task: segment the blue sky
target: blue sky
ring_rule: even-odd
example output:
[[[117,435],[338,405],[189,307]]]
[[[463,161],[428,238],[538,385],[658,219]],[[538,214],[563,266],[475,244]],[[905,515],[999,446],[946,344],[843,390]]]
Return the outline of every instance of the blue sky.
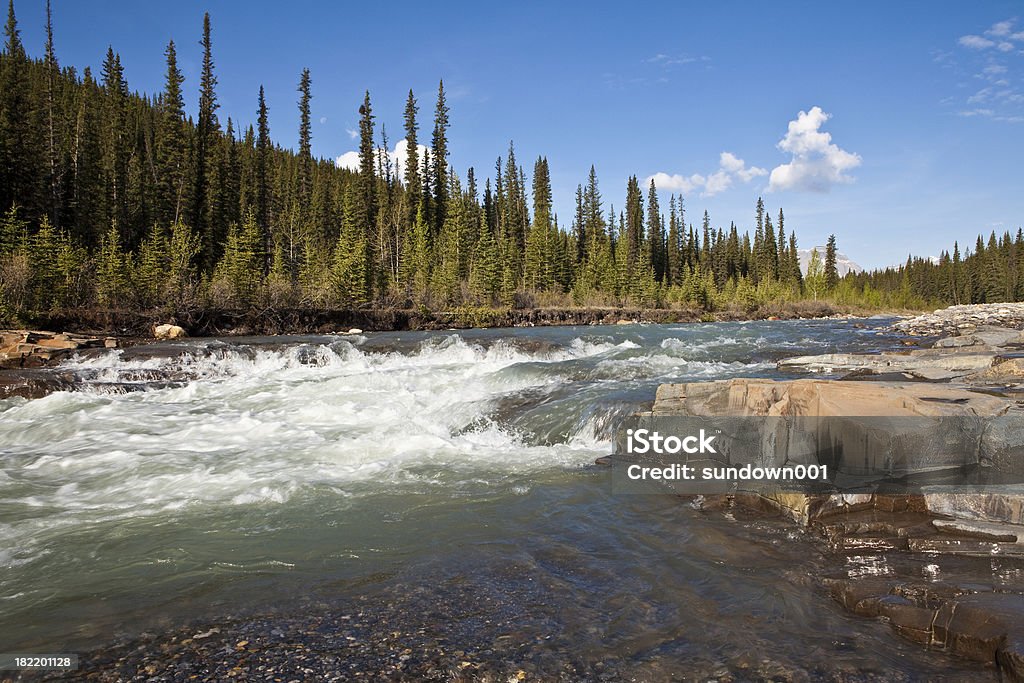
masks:
[[[560,223],[570,222],[575,190],[594,163],[606,204],[622,205],[628,175],[659,178],[665,209],[669,191],[683,192],[689,219],[696,225],[707,208],[715,225],[751,227],[755,199],[761,194],[774,215],[780,205],[806,248],[836,233],[840,249],[867,268],[901,262],[907,254],[934,255],[957,239],[971,243],[978,232],[1014,230],[1024,222],[1024,4],[1017,2],[705,3],[444,3],[354,3],[186,1],[171,3],[53,0],[56,48],[61,64],[98,69],[108,44],[120,53],[131,89],[153,93],[162,88],[166,41],[176,40],[191,112],[197,99],[202,13],[210,10],[221,118],[253,123],[259,85],[266,86],[273,139],[286,146],[297,145],[297,84],[302,67],[312,69],[313,154],[334,159],[356,148],[351,137],[363,91],[369,88],[378,122],[386,125],[393,144],[401,135],[404,98],[411,87],[420,101],[421,141],[428,139],[438,79],[444,78],[451,108],[450,162],[462,174],[473,165],[482,181],[514,139],[518,159],[529,173],[538,154],[548,157]],[[44,0],[15,0],[19,23],[30,54],[42,54]]]

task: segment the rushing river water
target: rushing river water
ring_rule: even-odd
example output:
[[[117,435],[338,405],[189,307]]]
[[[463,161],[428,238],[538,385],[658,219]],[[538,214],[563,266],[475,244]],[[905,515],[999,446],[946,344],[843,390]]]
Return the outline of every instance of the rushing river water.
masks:
[[[827,566],[812,540],[790,524],[707,514],[667,496],[614,496],[605,470],[591,464],[609,451],[614,427],[625,414],[650,405],[659,382],[778,375],[774,362],[787,355],[884,348],[897,343],[873,329],[840,320],[689,325],[564,328],[204,340],[99,354],[66,363],[86,380],[83,390],[0,402],[0,651],[85,651],[150,632],[255,615],[358,609],[414,632],[439,631],[469,657],[487,658],[505,643],[549,673],[571,661],[592,672],[612,665],[655,679],[686,671],[708,673],[776,665],[799,669],[898,672],[924,677],[966,665],[892,638],[883,624],[846,615],[808,579]],[[146,391],[121,391],[147,382]]]

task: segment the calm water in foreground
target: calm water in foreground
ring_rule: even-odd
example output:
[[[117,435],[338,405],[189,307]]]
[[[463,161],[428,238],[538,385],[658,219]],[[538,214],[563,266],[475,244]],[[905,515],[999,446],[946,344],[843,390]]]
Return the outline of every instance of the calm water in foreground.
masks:
[[[659,382],[777,375],[775,360],[788,355],[889,347],[892,339],[844,320],[692,325],[561,328],[188,341],[167,347],[185,354],[149,357],[117,352],[67,363],[89,379],[84,391],[55,393],[39,400],[0,400],[0,651],[85,651],[150,632],[248,615],[310,613],[361,600],[362,609],[398,603],[412,625],[430,626],[432,607],[459,600],[466,621],[445,627],[468,649],[484,650],[492,638],[514,638],[546,658],[626,662],[653,677],[671,672],[732,670],[763,658],[813,671],[846,668],[926,677],[963,668],[990,679],[992,674],[899,640],[883,624],[846,615],[810,579],[824,571],[872,572],[871,560],[826,558],[798,528],[774,520],[745,521],[704,513],[667,496],[614,496],[605,471],[590,464],[609,450],[616,423],[626,414],[650,405]],[[111,383],[142,382],[168,376],[178,385],[116,394]]]

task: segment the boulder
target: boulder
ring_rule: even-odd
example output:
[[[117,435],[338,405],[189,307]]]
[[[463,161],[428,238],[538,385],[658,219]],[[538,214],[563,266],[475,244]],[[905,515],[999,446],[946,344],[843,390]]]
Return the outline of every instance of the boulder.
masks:
[[[163,324],[155,326],[154,335],[157,339],[171,339],[184,338],[188,336],[185,330],[181,326],[170,324]]]

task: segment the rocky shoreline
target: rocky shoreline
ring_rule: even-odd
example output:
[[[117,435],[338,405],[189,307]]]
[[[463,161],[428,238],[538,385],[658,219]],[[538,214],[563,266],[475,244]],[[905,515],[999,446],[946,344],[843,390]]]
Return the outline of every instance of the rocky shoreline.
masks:
[[[932,476],[937,471],[961,472],[969,466],[980,486],[934,486],[895,495],[880,493],[809,493],[763,489],[700,497],[697,502],[709,510],[753,509],[780,514],[817,533],[836,560],[837,570],[820,578],[817,587],[854,614],[886,621],[903,638],[997,668],[1002,679],[1024,682],[1024,483],[1024,408],[1024,304],[955,306],[894,324],[894,332],[928,338],[929,348],[871,354],[828,354],[780,360],[779,369],[825,377],[821,379],[768,380],[744,379],[660,386],[650,418],[681,416],[770,416],[861,420],[863,434],[890,446],[883,463],[878,452],[860,454],[852,443],[829,450],[842,462]],[[943,440],[931,432],[910,438],[906,419],[952,418],[980,426],[978,435],[950,461],[936,461],[931,441]],[[965,558],[990,558],[991,567],[965,570],[960,563]],[[786,448],[773,441],[775,450],[767,453],[776,465],[788,462]],[[868,571],[842,570],[852,563]],[[883,416],[887,422],[872,422],[871,416]]]

